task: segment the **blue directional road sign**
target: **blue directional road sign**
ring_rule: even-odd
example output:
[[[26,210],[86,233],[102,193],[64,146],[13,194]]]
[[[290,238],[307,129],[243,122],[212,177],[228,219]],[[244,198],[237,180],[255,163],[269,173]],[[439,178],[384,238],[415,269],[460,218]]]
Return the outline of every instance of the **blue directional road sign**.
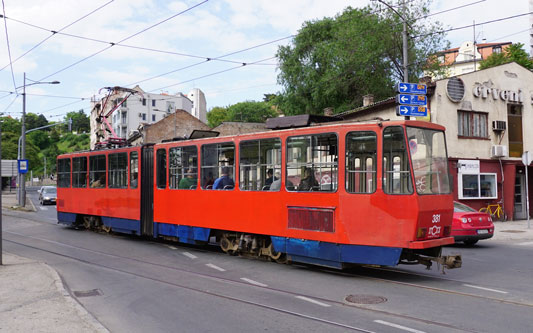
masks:
[[[427,94],[427,89],[426,85],[422,84],[404,83],[398,83],[396,87],[397,92],[401,93],[416,94],[423,94],[423,95]]]
[[[418,95],[402,94],[398,94],[396,97],[396,101],[398,104],[405,105],[427,106],[427,97],[424,95]]]
[[[427,108],[423,106],[422,106],[401,105],[396,107],[396,114],[399,116],[407,116],[422,117],[426,117],[427,115]]]

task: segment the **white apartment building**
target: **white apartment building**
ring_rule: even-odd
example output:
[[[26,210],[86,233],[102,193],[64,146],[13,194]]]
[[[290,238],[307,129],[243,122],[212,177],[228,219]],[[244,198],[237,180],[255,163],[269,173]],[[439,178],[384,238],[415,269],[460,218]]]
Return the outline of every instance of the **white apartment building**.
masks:
[[[110,124],[117,137],[127,139],[135,133],[141,124],[151,124],[159,121],[178,110],[183,110],[191,114],[202,121],[206,123],[206,105],[204,93],[199,89],[194,89],[191,93],[194,97],[195,103],[185,95],[181,93],[173,94],[156,94],[144,92],[138,85],[132,89],[139,92],[132,95],[125,101],[110,116],[107,120]],[[125,92],[121,92],[110,96],[104,111],[100,111],[105,98],[91,100],[92,108],[90,119],[91,123],[91,149],[94,149],[96,142],[109,137],[110,133],[107,131],[102,131],[102,125],[97,122],[98,115],[104,114],[108,112],[123,100],[129,93]]]

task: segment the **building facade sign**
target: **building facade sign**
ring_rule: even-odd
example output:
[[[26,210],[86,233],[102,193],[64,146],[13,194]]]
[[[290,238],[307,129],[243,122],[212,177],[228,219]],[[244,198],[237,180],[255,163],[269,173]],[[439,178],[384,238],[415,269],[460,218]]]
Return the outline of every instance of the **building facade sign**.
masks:
[[[457,164],[458,168],[458,172],[462,174],[478,174],[480,171],[480,161],[478,160],[458,160]]]
[[[508,102],[523,103],[523,92],[520,88],[518,91],[507,90],[495,88],[490,88],[480,84],[476,84],[473,89],[473,96],[477,98],[481,98],[485,99],[490,97],[494,100],[500,100]],[[533,96],[531,96],[531,100],[533,104]]]

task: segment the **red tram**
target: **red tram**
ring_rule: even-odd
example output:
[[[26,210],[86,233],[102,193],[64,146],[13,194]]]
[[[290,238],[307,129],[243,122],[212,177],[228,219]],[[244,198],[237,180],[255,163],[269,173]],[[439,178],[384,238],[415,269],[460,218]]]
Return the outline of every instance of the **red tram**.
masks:
[[[415,121],[375,121],[366,123],[341,123],[242,135],[177,141],[133,147],[72,153],[57,156],[58,196],[57,203],[58,223],[159,238],[170,238],[181,242],[199,244],[215,239],[224,251],[231,254],[245,253],[269,257],[277,261],[288,260],[340,268],[349,264],[394,265],[401,263],[421,263],[430,266],[434,260],[450,268],[460,267],[460,256],[441,257],[441,247],[455,241],[450,237],[453,209],[453,200],[450,186],[444,128],[431,123]],[[221,176],[226,178],[225,187],[213,181]]]

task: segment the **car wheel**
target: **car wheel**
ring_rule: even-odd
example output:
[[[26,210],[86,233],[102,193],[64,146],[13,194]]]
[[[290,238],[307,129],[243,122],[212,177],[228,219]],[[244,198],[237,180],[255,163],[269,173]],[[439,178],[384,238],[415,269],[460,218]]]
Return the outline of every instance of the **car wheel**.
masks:
[[[468,240],[464,241],[464,244],[470,246],[476,245],[475,244],[479,241],[477,240]]]

